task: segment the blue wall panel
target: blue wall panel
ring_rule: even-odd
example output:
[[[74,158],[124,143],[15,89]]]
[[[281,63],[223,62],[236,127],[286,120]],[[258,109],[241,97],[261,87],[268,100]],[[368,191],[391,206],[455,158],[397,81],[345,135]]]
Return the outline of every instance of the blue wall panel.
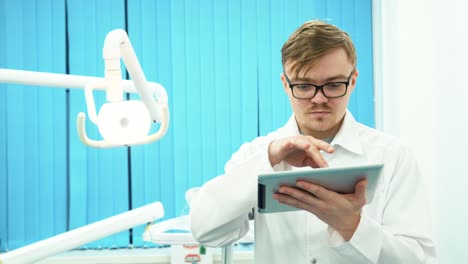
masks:
[[[170,51],[172,62],[170,65],[172,73],[174,77],[168,87],[170,96],[171,124],[171,133],[173,133],[173,157],[178,157],[172,161],[174,168],[174,174],[172,175],[174,182],[174,186],[169,186],[174,192],[173,204],[164,203],[166,207],[172,208],[174,214],[176,214],[184,203],[184,196],[175,195],[176,189],[186,189],[188,185],[184,178],[189,170],[188,165],[188,156],[187,147],[190,143],[187,138],[187,134],[183,132],[188,128],[188,122],[186,114],[189,110],[187,107],[187,95],[189,87],[187,80],[187,66],[186,59],[187,55],[186,44],[186,12],[188,12],[184,5],[184,1],[171,1],[169,9],[165,11],[169,13],[171,32],[175,32],[178,34],[171,34],[171,42],[172,46]]]
[[[66,171],[64,159],[66,150],[65,121],[65,90],[13,85],[1,85],[2,105],[0,112],[2,126],[0,136],[3,143],[1,149],[2,166],[0,179],[2,186],[0,211],[2,250],[13,249],[62,232],[66,230]],[[64,5],[63,1],[9,1],[2,1],[0,12],[1,19],[0,35],[9,37],[3,38],[0,52],[1,62],[0,67],[63,73],[65,69],[65,56]]]
[[[36,203],[38,213],[46,217],[40,217],[38,222],[33,223],[35,227],[39,228],[39,237],[44,238],[66,231],[67,223],[67,187],[66,146],[67,140],[66,129],[66,90],[52,88],[45,91],[38,90],[38,108],[37,112],[39,117],[37,140],[38,148],[35,156],[38,160],[39,177],[38,185],[33,187],[39,190]],[[51,1],[38,1],[35,6],[37,10],[36,27],[31,33],[38,41],[37,46],[38,52],[36,64],[37,70],[49,72],[65,73],[65,15],[63,11],[65,7],[64,2],[59,0]],[[51,36],[40,39],[39,35]],[[30,171],[32,175],[38,171]],[[32,241],[38,237],[31,237]]]
[[[169,130],[161,141],[147,145],[131,147],[131,176],[132,192],[131,197],[132,207],[136,208],[151,202],[158,201],[163,202],[166,215],[174,215],[174,202],[175,196],[174,177],[173,146],[174,130],[172,124],[173,120],[173,106],[171,85],[172,81],[171,58],[171,44],[170,4],[166,1],[129,1],[127,6],[128,18],[128,33],[146,76],[148,80],[163,84],[168,92],[171,116]],[[133,245],[138,246],[144,245],[141,237],[144,227],[136,227],[133,233]],[[159,125],[154,125],[152,133],[159,129]]]
[[[241,122],[240,126],[233,128],[240,132],[240,137],[232,146],[233,150],[238,148],[242,142],[250,141],[258,135],[259,135],[259,125],[258,102],[259,98],[258,93],[258,82],[259,84],[257,48],[253,48],[258,46],[257,31],[251,29],[253,25],[257,25],[257,7],[254,1],[244,0],[241,3],[241,44],[241,72],[240,76],[234,76],[234,78],[240,78],[241,81],[239,89],[241,89],[241,97],[240,106],[236,113],[241,115]]]
[[[187,170],[177,176],[183,184],[181,190],[174,193],[179,197],[184,199],[183,190],[193,185],[194,179],[199,179],[202,174],[201,168],[202,166],[201,145],[202,141],[202,129],[200,119],[200,103],[203,90],[196,88],[201,88],[200,82],[201,80],[200,76],[204,74],[202,65],[200,63],[200,53],[195,51],[200,50],[200,46],[199,35],[201,30],[199,26],[202,14],[200,11],[200,4],[196,1],[186,1],[185,6],[186,18],[185,23],[186,41],[185,48],[186,56],[185,63],[186,67],[185,71],[187,76],[185,88],[186,107],[187,111],[185,113],[187,122],[186,127],[183,131],[187,140],[186,150],[187,162]],[[176,213],[180,213],[183,208],[176,205]]]
[[[6,94],[6,84],[0,84],[0,252],[4,252],[7,248],[8,232],[7,214],[8,208],[7,195],[8,197],[8,190],[7,186],[8,184],[7,177],[8,173],[7,166],[7,143],[6,124],[7,118],[6,114],[7,112],[6,101],[7,103]],[[0,34],[4,34],[6,30],[6,17],[3,13],[6,8],[6,2],[0,0]],[[6,67],[6,62],[4,54],[6,50],[6,45],[4,41],[0,41],[0,67]]]
[[[222,170],[223,161],[227,161],[231,153],[229,151],[231,130],[229,122],[230,111],[229,92],[232,76],[229,75],[229,71],[231,66],[228,54],[230,45],[228,22],[226,19],[229,15],[227,1],[213,1],[214,8],[213,17],[214,21],[212,30],[214,38],[213,40],[214,56],[213,68],[215,69],[213,73],[214,77],[214,99],[215,111],[214,109],[215,116],[213,120],[209,120],[215,124],[215,137],[214,141],[215,145],[215,151],[212,155],[216,156],[217,171],[219,174]]]
[[[79,112],[86,112],[86,107],[83,90],[72,90],[70,94],[70,181],[70,228],[73,229],[89,223],[95,222],[128,210],[128,165],[127,152],[126,148],[106,149],[96,149],[88,148],[79,141],[76,130],[76,118]],[[105,38],[108,32],[114,29],[125,27],[125,10],[124,1],[97,1],[67,0],[69,43],[69,64],[70,74],[97,76],[104,76],[104,65],[102,57],[102,50]],[[86,247],[115,247],[128,244],[128,231],[92,243]],[[89,138],[100,139],[96,126],[91,122],[87,121],[86,125]],[[105,101],[105,92],[95,92],[96,106],[97,112]]]
[[[194,103],[199,105],[198,111],[194,113],[193,119],[198,120],[199,137],[200,146],[199,153],[201,170],[196,173],[191,173],[187,175],[192,179],[191,187],[198,186],[212,175],[215,175],[219,171],[216,166],[220,163],[217,159],[216,150],[216,127],[214,127],[216,114],[216,91],[221,89],[226,86],[227,79],[219,84],[215,82],[217,71],[214,64],[216,54],[214,46],[214,25],[216,22],[214,15],[215,9],[213,0],[204,0],[200,2],[199,14],[200,19],[198,33],[199,50],[192,53],[199,58],[199,65],[188,66],[188,69],[197,67],[200,77],[198,87],[190,85],[191,93],[197,93],[200,95]],[[192,139],[196,140],[197,136]]]
[[[271,66],[273,63],[271,56],[271,52],[274,48],[271,41],[271,28],[270,21],[271,3],[266,1],[257,1],[257,15],[256,13],[257,21],[256,27],[257,35],[257,45],[255,48],[257,52],[257,61],[258,59],[257,67],[258,81],[257,79],[258,98],[259,134],[264,135],[268,133],[274,125],[273,124],[273,117],[271,109],[273,108],[272,102],[273,98],[272,94],[274,81],[271,71]],[[278,123],[282,123],[283,119]]]
[[[362,5],[356,0],[354,4],[355,24],[354,34],[352,36],[358,51],[358,58],[359,80],[354,96],[358,102],[357,103],[356,107],[351,106],[351,109],[359,121],[369,126],[373,127],[375,126],[374,103],[374,84],[373,77],[374,73],[373,66],[372,28],[372,6],[370,3]]]

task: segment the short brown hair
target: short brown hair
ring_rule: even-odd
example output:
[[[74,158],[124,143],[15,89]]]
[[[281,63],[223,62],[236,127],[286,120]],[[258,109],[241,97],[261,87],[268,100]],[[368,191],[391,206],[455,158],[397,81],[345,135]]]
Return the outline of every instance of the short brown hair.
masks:
[[[296,71],[296,76],[305,67],[313,65],[314,61],[333,49],[339,48],[343,48],[347,54],[350,61],[355,69],[357,61],[357,59],[355,47],[349,35],[334,25],[321,21],[313,20],[306,22],[295,31],[284,44],[281,50],[283,68],[287,62],[293,62],[291,69]]]

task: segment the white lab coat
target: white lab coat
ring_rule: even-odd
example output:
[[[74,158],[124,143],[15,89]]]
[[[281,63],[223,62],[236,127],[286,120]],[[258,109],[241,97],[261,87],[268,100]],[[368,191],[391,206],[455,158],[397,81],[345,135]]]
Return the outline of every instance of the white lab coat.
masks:
[[[342,126],[331,143],[335,149],[335,154],[323,154],[331,167],[384,163],[384,168],[373,200],[363,208],[362,216],[358,228],[349,242],[344,242],[341,236],[312,214],[305,211],[296,211],[283,213],[263,214],[255,213],[255,264],[292,263],[318,263],[322,264],[357,263],[361,264],[368,263],[388,264],[407,263],[436,263],[435,249],[432,237],[431,220],[425,183],[418,170],[416,162],[411,153],[394,138],[356,122],[348,111]],[[248,213],[257,205],[257,175],[266,172],[297,169],[283,162],[273,167],[269,163],[267,151],[270,142],[278,138],[299,135],[297,124],[293,115],[284,126],[264,137],[260,137],[249,143],[244,144],[225,166],[225,174],[217,177],[204,184],[192,204],[191,211],[191,227],[195,238],[203,244],[216,247],[233,243],[248,232]]]

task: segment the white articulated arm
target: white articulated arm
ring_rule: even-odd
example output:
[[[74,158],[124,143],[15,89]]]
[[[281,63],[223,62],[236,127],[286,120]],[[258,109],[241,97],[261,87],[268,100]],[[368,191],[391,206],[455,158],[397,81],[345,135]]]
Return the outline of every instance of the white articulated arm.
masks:
[[[111,84],[118,83],[117,77],[121,77],[120,70],[120,58],[122,58],[131,78],[135,85],[135,87],[143,102],[150,112],[153,122],[160,122],[160,113],[158,110],[157,104],[151,91],[148,87],[148,83],[129,39],[125,31],[121,29],[117,29],[108,33],[105,40],[103,51],[103,57],[105,61],[105,71],[106,79],[112,82]],[[166,99],[165,103],[167,104],[167,95],[160,99]],[[109,98],[108,98],[108,101],[116,101]]]
[[[103,51],[103,57],[105,61],[105,78],[28,71],[4,69],[0,69],[0,83],[12,83],[17,84],[69,88],[80,88],[85,89],[85,97],[90,120],[97,125],[100,132],[104,139],[99,141],[88,138],[85,128],[85,113],[79,113],[77,117],[77,125],[78,135],[81,141],[88,146],[101,148],[136,145],[149,143],[158,140],[164,136],[169,126],[169,112],[167,92],[159,83],[148,82],[139,63],[125,30],[117,29],[108,33],[105,40]],[[94,89],[105,90],[107,101],[97,114],[93,93]],[[133,81],[122,80],[120,61],[121,57]],[[133,100],[123,101],[123,92],[139,93],[141,101]],[[152,135],[148,135],[152,123],[161,123],[159,130]]]

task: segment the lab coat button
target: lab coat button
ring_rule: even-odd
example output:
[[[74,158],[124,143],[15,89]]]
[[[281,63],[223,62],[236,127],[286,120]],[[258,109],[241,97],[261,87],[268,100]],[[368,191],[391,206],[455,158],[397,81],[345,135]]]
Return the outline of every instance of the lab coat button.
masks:
[[[312,264],[317,264],[318,262],[316,258],[313,259],[309,262]]]

